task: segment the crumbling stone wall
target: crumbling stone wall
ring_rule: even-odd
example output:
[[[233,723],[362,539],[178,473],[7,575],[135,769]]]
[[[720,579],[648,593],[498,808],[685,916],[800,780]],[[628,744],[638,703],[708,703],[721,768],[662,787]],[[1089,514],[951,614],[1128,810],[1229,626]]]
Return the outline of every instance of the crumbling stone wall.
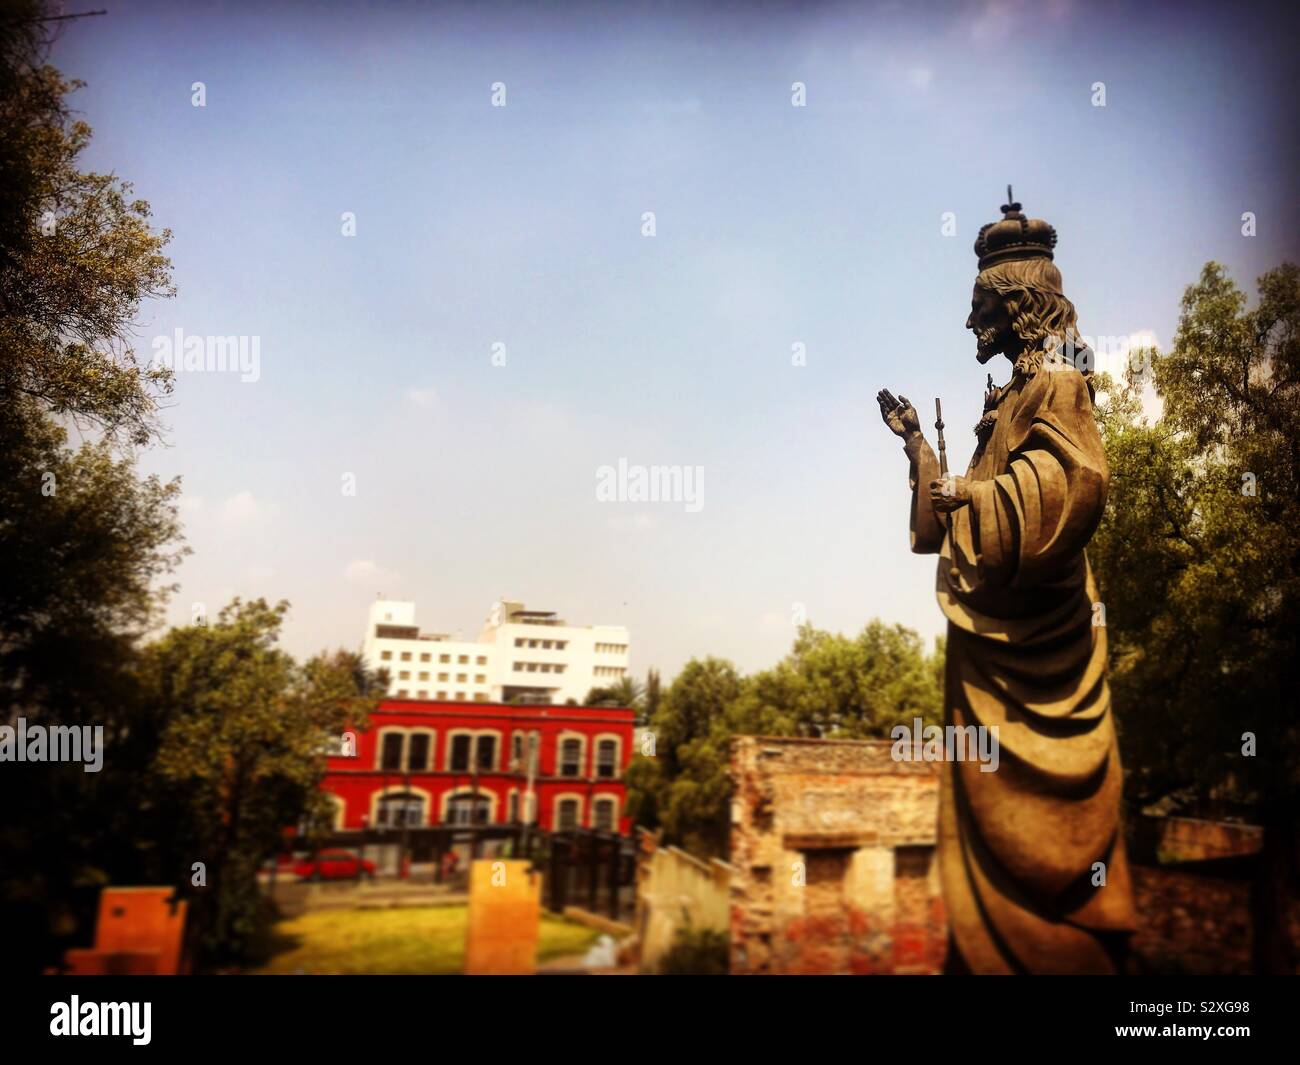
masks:
[[[741,736],[732,742],[731,771],[734,788],[731,834],[731,966],[735,973],[936,973],[942,968],[947,936],[935,851],[939,774],[938,763],[893,761],[890,741],[845,741]]]

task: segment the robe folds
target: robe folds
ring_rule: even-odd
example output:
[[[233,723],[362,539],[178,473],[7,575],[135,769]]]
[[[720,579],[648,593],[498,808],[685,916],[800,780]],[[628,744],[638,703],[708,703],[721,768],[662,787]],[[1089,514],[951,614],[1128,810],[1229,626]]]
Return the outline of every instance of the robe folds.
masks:
[[[919,434],[904,445],[911,461],[913,552],[939,554],[936,592],[948,622],[944,724],[995,728],[1001,754],[997,771],[982,773],[976,761],[945,763],[940,803],[939,852],[942,885],[959,968],[978,973],[1103,973],[1115,971],[1136,921],[1120,820],[1121,769],[1106,677],[1107,629],[1084,549],[1103,515],[1109,472],[1087,382],[1075,367],[1019,366],[998,397],[995,420],[968,467],[971,501],[946,517],[931,507],[928,485],[940,475],[935,453]],[[1104,863],[1104,886],[1096,886],[1098,863]]]

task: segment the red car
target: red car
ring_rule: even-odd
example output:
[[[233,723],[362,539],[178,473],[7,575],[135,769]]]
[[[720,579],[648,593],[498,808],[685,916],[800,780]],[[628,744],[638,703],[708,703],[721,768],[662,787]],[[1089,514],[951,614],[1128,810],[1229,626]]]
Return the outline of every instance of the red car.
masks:
[[[314,858],[297,862],[293,868],[295,874],[301,879],[314,881],[340,879],[355,879],[359,876],[372,879],[375,872],[375,865],[372,861],[361,858],[353,852],[345,849],[327,849],[319,852]]]

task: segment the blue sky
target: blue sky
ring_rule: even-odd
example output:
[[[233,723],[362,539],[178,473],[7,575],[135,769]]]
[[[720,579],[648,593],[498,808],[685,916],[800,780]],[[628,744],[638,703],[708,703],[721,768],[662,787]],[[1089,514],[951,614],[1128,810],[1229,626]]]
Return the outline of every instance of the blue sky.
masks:
[[[996,219],[1009,181],[1027,212],[1057,226],[1057,260],[1086,335],[1173,334],[1181,292],[1209,258],[1223,261],[1242,285],[1296,252],[1294,27],[1248,5],[1013,3],[906,5],[559,5],[557,10],[380,4],[111,4],[109,15],[67,26],[52,59],[88,85],[75,99],[96,132],[87,163],[128,178],[170,230],[178,297],[142,309],[139,350],[160,334],[258,336],[261,378],[181,373],[167,416],[167,444],[142,455],[144,469],[184,479],[188,558],[170,619],[239,594],[292,601],[285,644],[296,653],[360,642],[366,605],[378,592],[415,601],[424,627],[472,635],[498,595],[562,611],[574,622],[629,625],[634,668],[675,672],[691,655],[722,654],[749,670],[772,663],[789,647],[795,603],[820,627],[853,632],[874,615],[939,634],[932,560],[908,554],[906,461],[872,401],[881,386],[909,395],[925,413],[943,396],[952,465],[965,467],[985,380],[965,323],[979,225]],[[598,502],[596,468],[619,461],[704,467],[704,506]],[[791,107],[791,83],[806,84],[807,107]],[[1257,236],[1241,236],[1242,212],[1256,213]],[[491,107],[492,83],[505,83],[506,107]],[[192,83],[205,83],[206,107],[191,106]],[[356,236],[341,235],[343,212],[356,215]],[[1093,83],[1105,83],[1106,107],[1093,107]],[[956,236],[941,234],[944,212],[956,214]],[[807,365],[791,366],[793,344],[805,345]]]

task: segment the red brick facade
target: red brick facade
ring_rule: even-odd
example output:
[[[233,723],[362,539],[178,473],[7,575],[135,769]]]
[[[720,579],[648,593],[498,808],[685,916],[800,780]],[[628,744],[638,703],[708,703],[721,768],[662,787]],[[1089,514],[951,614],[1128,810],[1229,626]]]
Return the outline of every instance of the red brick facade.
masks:
[[[385,699],[373,714],[368,731],[345,734],[344,744],[353,754],[330,757],[323,787],[336,801],[334,828],[344,831],[404,823],[413,828],[470,823],[471,810],[478,809],[478,824],[505,825],[525,820],[529,734],[535,735],[538,753],[534,783],[535,823],[544,830],[572,827],[631,830],[624,812],[626,790],[623,776],[632,754],[634,714],[630,709]]]

